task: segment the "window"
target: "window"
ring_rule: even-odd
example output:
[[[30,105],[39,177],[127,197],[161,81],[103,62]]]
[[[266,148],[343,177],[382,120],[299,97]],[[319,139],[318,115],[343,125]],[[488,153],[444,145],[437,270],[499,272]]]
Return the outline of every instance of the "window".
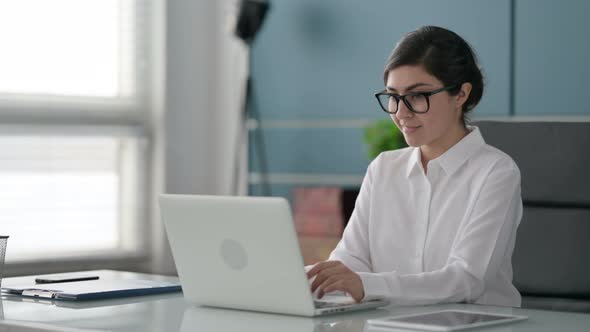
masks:
[[[134,2],[130,0],[44,0],[0,0],[0,39],[3,43],[0,64],[0,91],[7,93],[38,95],[101,97],[107,98],[130,96],[133,83],[134,46]]]
[[[152,77],[149,37],[151,0],[0,0],[0,161],[0,234],[10,236],[6,257],[8,262],[91,256],[138,255],[145,249],[142,239],[147,237],[147,231],[145,208],[150,149],[150,114],[152,108],[149,96]]]

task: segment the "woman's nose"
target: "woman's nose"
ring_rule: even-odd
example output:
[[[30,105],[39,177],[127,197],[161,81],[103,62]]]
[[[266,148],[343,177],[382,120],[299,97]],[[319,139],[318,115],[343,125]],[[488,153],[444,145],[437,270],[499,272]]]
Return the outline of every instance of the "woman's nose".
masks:
[[[398,109],[395,115],[398,119],[407,118],[413,116],[413,112],[411,111],[410,110],[404,102],[403,100],[400,100],[398,104]]]

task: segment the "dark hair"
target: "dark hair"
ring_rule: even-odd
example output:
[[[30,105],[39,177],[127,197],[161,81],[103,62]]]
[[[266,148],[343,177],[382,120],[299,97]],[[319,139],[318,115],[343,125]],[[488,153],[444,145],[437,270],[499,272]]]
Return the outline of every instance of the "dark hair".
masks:
[[[473,86],[468,98],[463,105],[463,123],[467,122],[465,114],[473,109],[479,102],[482,96],[484,87],[483,76],[478,64],[476,54],[465,40],[452,31],[437,26],[424,26],[407,34],[397,43],[386,63],[384,73],[384,80],[386,84],[389,71],[404,65],[422,65],[428,73],[434,76],[446,86],[457,86],[449,91],[449,95],[456,95],[459,91],[462,84],[468,82]]]

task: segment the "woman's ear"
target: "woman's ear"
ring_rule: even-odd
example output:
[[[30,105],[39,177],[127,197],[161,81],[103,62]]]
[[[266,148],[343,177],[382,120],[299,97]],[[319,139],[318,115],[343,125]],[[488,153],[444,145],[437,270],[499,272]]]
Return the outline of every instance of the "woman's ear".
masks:
[[[472,89],[472,84],[468,82],[466,82],[462,84],[459,92],[455,97],[456,102],[458,106],[462,109],[463,105],[468,99]]]

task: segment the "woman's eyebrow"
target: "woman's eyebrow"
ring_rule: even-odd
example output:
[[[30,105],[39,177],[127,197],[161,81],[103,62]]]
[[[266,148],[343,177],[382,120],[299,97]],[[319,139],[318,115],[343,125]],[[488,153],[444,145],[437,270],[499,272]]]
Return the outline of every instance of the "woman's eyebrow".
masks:
[[[424,83],[420,82],[421,83],[416,83],[409,86],[404,90],[406,91],[411,90],[417,88],[417,87],[426,86],[430,86],[432,85],[428,83]],[[395,88],[388,86],[387,85],[387,90],[394,91],[398,92],[397,91]]]

